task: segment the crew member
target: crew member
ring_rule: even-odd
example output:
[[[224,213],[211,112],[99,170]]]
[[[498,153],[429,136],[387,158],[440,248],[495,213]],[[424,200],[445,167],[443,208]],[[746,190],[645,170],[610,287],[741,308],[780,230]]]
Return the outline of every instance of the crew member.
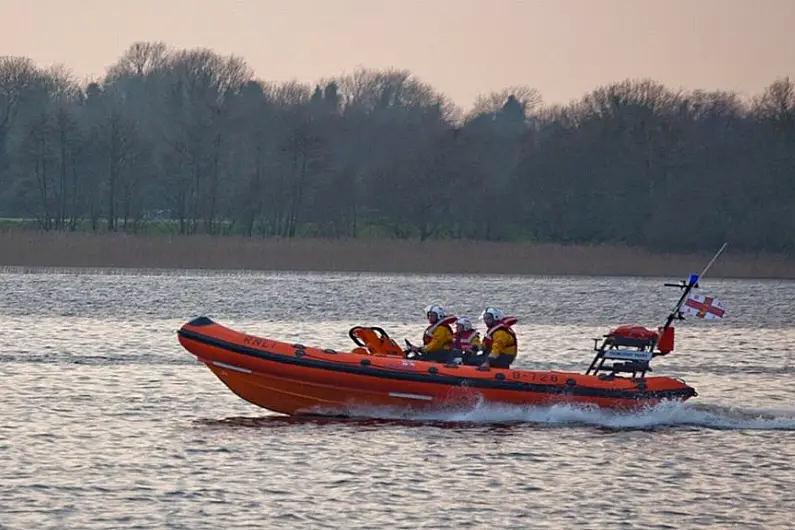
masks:
[[[453,331],[450,324],[455,321],[455,316],[447,316],[443,308],[437,305],[431,305],[425,308],[425,310],[429,325],[425,330],[423,334],[423,346],[418,350],[422,360],[437,362],[447,362],[451,353],[453,342]]]
[[[470,359],[476,355],[481,346],[479,332],[473,328],[472,323],[468,317],[461,317],[456,320],[456,330],[453,337],[453,343],[454,361],[466,363]]]
[[[516,335],[511,326],[516,323],[516,318],[512,317],[505,318],[503,311],[497,308],[489,307],[484,310],[481,316],[487,328],[483,341],[483,352],[481,367],[508,368],[516,358],[517,352],[517,342]]]

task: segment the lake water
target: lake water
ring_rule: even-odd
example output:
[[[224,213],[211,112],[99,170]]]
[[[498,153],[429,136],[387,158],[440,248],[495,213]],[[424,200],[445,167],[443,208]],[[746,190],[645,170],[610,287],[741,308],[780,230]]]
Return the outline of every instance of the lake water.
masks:
[[[651,327],[660,324],[680,294],[657,278],[540,278],[316,274],[140,273],[13,271],[0,272],[0,382],[0,529],[177,528],[181,529],[316,528],[792,528],[795,497],[795,282],[704,280],[701,292],[716,296],[728,306],[723,322],[686,321],[677,325],[677,352],[654,361],[655,373],[682,377],[700,393],[686,404],[663,406],[632,416],[562,407],[526,409],[485,406],[472,410],[401,420],[294,419],[269,413],[239,399],[176,342],[176,329],[199,314],[253,334],[337,349],[349,348],[348,328],[358,324],[381,325],[402,343],[404,337],[418,343],[425,324],[423,306],[438,301],[452,312],[476,318],[485,305],[496,305],[519,317],[520,367],[584,371],[592,356],[592,340],[615,325],[638,322]]]

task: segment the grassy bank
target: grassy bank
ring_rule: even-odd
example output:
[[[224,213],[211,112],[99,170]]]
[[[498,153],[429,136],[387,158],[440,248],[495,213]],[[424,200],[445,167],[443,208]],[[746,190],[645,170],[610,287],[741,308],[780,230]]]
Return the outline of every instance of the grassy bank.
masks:
[[[661,276],[675,279],[700,270],[713,254],[668,254],[618,246],[475,242],[471,241],[430,241],[299,239],[294,240],[199,236],[142,236],[9,230],[0,232],[0,267],[53,267],[259,270],[392,272],[399,273],[443,273],[557,275],[628,275]],[[756,278],[795,278],[795,258],[772,255],[748,255],[732,253],[731,245],[709,273],[713,277]]]

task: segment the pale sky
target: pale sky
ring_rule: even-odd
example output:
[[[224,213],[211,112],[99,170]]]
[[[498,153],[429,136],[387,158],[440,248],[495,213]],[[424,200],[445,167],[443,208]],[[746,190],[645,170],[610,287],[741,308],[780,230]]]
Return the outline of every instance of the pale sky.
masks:
[[[672,88],[731,89],[743,95],[757,94],[778,77],[795,76],[795,0],[131,0],[0,0],[0,55],[27,56],[43,67],[62,62],[80,78],[99,76],[135,41],[160,41],[177,48],[208,47],[224,55],[233,54],[243,57],[261,80],[314,82],[320,79],[351,72],[357,67],[407,69],[467,110],[477,95],[519,84],[538,88],[546,103],[564,103],[580,97],[599,86],[628,78],[650,77]]]

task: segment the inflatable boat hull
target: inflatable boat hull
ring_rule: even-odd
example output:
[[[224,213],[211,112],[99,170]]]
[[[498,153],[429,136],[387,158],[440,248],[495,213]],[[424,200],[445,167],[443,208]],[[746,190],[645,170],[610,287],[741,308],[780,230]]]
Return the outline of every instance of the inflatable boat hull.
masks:
[[[248,335],[223,326],[201,316],[182,326],[177,333],[182,346],[204,364],[235,394],[254,405],[283,414],[367,415],[370,410],[383,408],[413,411],[444,410],[466,408],[481,402],[514,405],[584,404],[617,409],[635,409],[668,400],[684,401],[696,395],[695,390],[678,379],[667,377],[649,377],[641,378],[592,376],[569,372],[510,369],[481,369],[471,366],[453,366],[409,359],[395,355],[369,355],[353,352],[339,352]]]

